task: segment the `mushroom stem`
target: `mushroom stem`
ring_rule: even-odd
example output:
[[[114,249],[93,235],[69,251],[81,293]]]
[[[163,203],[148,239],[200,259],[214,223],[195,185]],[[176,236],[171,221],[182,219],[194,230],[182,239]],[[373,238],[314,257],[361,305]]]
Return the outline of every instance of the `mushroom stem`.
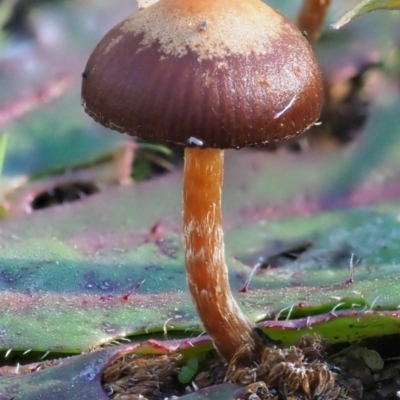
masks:
[[[256,350],[257,339],[253,330],[253,326],[240,309],[231,292],[225,258],[222,222],[221,197],[223,180],[224,156],[224,151],[219,149],[185,148],[185,159],[183,189],[183,226],[187,275],[189,288],[195,303],[199,315],[207,332],[212,339],[217,350],[225,360],[230,361],[238,350],[244,346],[248,346],[250,353]]]
[[[312,44],[316,42],[320,35],[326,14],[330,6],[331,0],[304,0],[303,4],[298,16],[297,23],[299,30],[306,32],[308,41]]]

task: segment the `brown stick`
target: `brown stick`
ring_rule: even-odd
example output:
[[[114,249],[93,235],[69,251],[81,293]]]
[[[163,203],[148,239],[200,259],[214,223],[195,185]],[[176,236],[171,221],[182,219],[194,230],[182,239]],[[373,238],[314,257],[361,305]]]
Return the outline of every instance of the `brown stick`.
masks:
[[[297,23],[299,29],[307,33],[307,38],[312,45],[316,42],[320,35],[325,18],[327,12],[331,2],[331,0],[304,0],[303,4],[298,16]]]
[[[225,261],[221,205],[221,196],[223,176],[224,151],[217,149],[186,148],[183,189],[183,228],[185,244],[185,253],[188,284],[199,315],[207,332],[212,339],[217,350],[225,360],[230,361],[239,349],[248,344],[253,351],[256,346],[254,335],[253,326],[240,309],[232,295],[229,283],[227,267]]]

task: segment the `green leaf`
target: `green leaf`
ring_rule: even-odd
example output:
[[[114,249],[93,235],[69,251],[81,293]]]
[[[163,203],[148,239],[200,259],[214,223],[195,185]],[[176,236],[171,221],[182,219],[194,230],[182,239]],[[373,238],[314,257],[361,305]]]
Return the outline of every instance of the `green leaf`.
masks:
[[[334,29],[338,29],[342,27],[355,18],[364,14],[377,10],[396,10],[400,9],[400,0],[363,0],[339,19],[337,22],[330,26]]]
[[[188,360],[188,361],[180,370],[178,375],[178,379],[182,384],[186,384],[190,382],[198,371],[198,362],[197,358],[193,357]]]
[[[112,356],[116,357],[121,350],[113,349],[110,348],[100,352],[88,354],[62,361],[60,365],[40,371],[36,373],[30,373],[13,377],[2,377],[0,380],[0,396],[2,399],[47,400],[55,399],[84,400],[94,399],[101,400],[108,400],[109,396],[103,390],[101,384],[101,377],[103,370]]]

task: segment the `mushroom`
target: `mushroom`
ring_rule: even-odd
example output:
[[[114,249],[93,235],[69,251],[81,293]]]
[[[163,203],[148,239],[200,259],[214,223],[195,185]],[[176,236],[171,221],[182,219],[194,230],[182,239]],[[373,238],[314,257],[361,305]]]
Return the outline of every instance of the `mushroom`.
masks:
[[[94,50],[83,73],[82,102],[88,114],[106,127],[148,140],[185,146],[183,189],[183,231],[188,285],[200,318],[220,355],[229,362],[240,348],[248,349],[246,356],[255,361],[260,340],[251,323],[240,309],[231,292],[225,260],[221,209],[221,194],[223,179],[224,149],[231,148],[235,149],[288,139],[301,133],[316,122],[320,113],[323,95],[321,74],[310,45],[297,28],[283,16],[259,0],[160,0],[154,4],[128,18],[109,31]]]

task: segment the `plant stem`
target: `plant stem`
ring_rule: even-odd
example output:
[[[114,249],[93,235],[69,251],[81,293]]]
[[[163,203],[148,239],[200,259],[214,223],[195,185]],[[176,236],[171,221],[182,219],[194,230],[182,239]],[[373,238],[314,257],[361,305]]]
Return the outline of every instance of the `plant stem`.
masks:
[[[254,352],[256,347],[256,339],[252,324],[241,311],[232,295],[228,278],[228,271],[225,260],[222,220],[221,199],[223,176],[224,151],[219,149],[185,148],[184,180],[183,185],[183,226],[187,275],[189,288],[200,318],[207,332],[212,339],[217,350],[225,360],[230,361],[239,349],[247,344]]]
[[[331,2],[331,0],[304,0],[303,4],[298,16],[297,23],[298,28],[302,31],[307,32],[307,38],[311,44],[315,43],[319,37],[321,32],[325,17]]]

